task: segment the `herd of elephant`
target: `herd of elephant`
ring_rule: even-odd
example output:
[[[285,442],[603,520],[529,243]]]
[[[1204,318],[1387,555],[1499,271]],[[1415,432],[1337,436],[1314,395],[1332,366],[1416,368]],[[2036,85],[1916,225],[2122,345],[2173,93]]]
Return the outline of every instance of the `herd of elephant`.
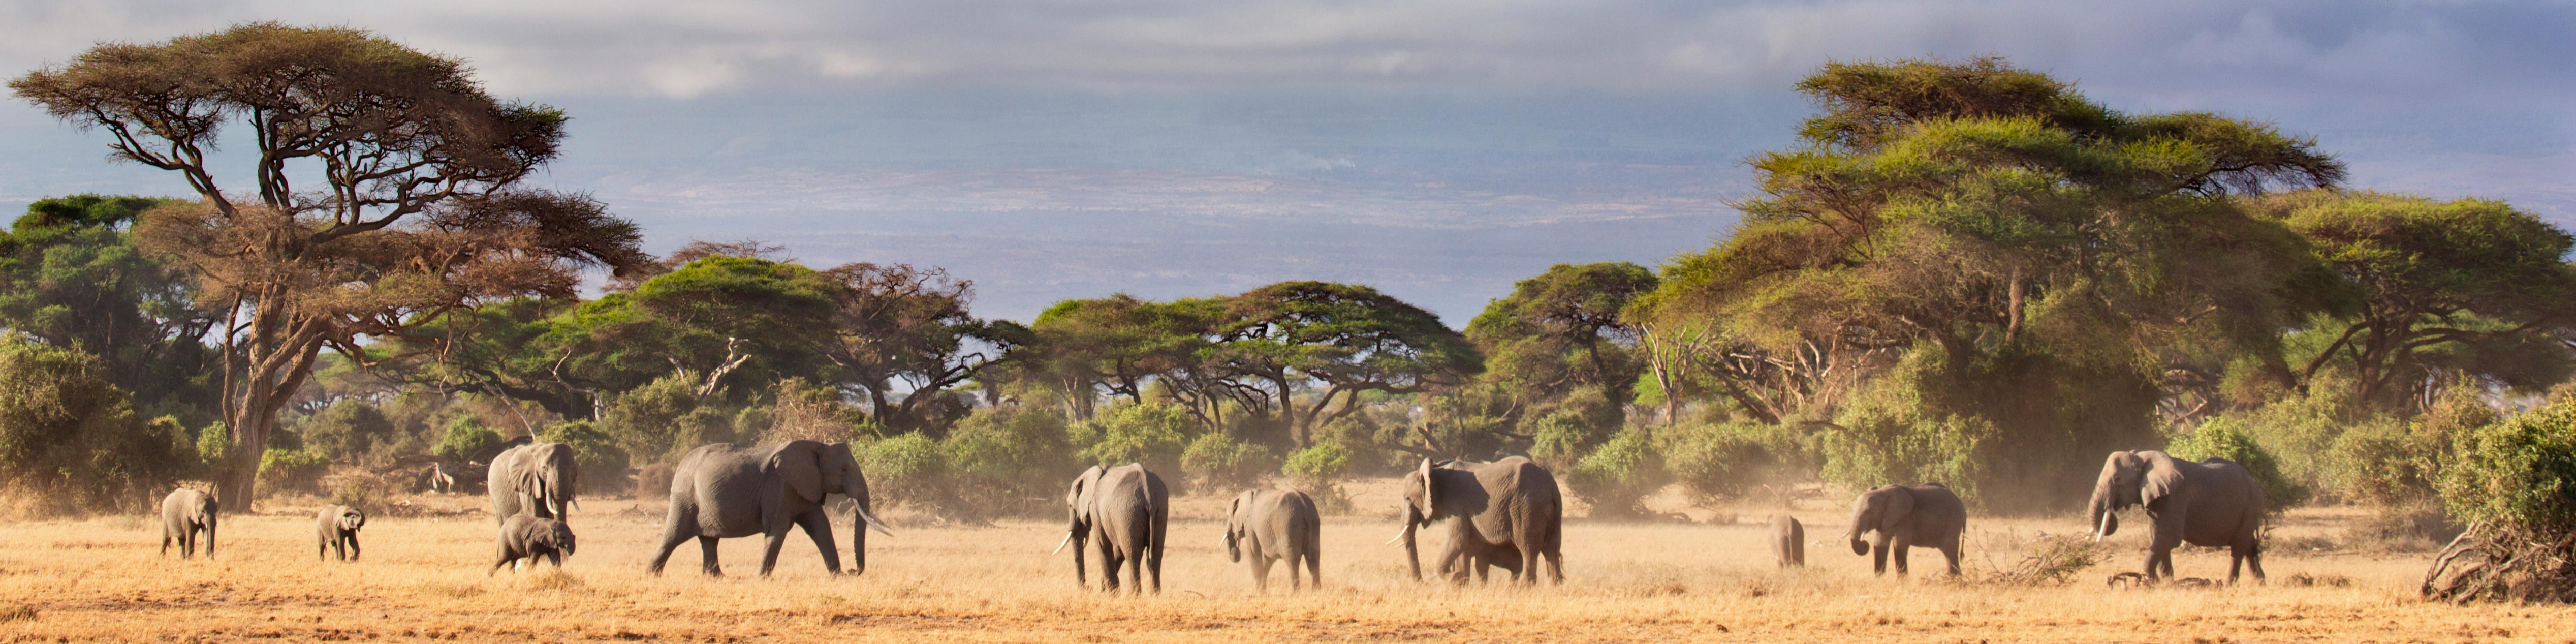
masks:
[[[866,571],[866,529],[893,535],[874,515],[867,485],[849,445],[796,441],[767,446],[705,445],[690,452],[673,468],[664,534],[646,572],[658,575],[674,550],[693,537],[701,545],[703,573],[719,577],[718,540],[758,535],[766,539],[760,575],[770,574],[791,527],[801,528],[818,549],[829,573],[843,573],[824,500],[833,493],[852,499],[852,575]],[[1562,583],[1562,501],[1554,475],[1528,458],[1512,457],[1490,462],[1425,461],[1403,479],[1401,532],[1387,543],[1403,543],[1413,579],[1423,576],[1416,535],[1423,528],[1445,529],[1448,543],[1437,558],[1437,573],[1455,582],[1486,579],[1490,568],[1503,568],[1516,583],[1536,583],[1543,565],[1551,583]],[[2140,505],[2154,525],[2142,576],[2151,581],[2172,576],[2171,551],[2183,543],[2231,550],[2230,583],[2243,567],[2262,580],[2259,535],[2266,499],[2246,469],[2226,459],[2184,460],[2156,451],[2123,451],[2107,458],[2087,509],[2095,541],[2118,530],[2117,511]],[[1055,552],[1073,548],[1077,583],[1089,586],[1085,549],[1097,549],[1103,589],[1117,592],[1122,571],[1134,592],[1159,591],[1170,509],[1168,487],[1140,464],[1092,468],[1075,477],[1064,496],[1069,525]],[[542,559],[557,565],[577,547],[566,518],[575,503],[577,467],[572,449],[554,442],[513,447],[491,461],[487,489],[499,528],[495,559],[486,574]],[[1929,547],[1944,555],[1949,575],[1957,575],[1967,507],[1941,483],[1881,486],[1858,495],[1846,537],[1855,554],[1872,556],[1874,573],[1884,574],[1891,558],[1899,575],[1908,573],[1908,550]],[[1319,584],[1321,519],[1315,501],[1300,491],[1247,490],[1232,500],[1222,540],[1231,561],[1248,564],[1256,586],[1266,591],[1271,567],[1286,562],[1292,589]],[[175,541],[188,559],[201,539],[212,557],[219,504],[212,494],[183,487],[162,502],[163,554]],[[333,504],[316,514],[318,555],[355,562],[364,512]],[[1772,522],[1770,548],[1781,566],[1804,566],[1804,527],[1785,515]]]

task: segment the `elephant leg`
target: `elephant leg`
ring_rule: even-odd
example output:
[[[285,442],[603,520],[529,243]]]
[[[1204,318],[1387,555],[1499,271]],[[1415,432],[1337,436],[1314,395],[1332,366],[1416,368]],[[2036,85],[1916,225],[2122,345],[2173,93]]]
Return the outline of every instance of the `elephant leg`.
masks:
[[[1522,557],[1522,569],[1524,573],[1516,576],[1518,582],[1529,585],[1535,585],[1538,581],[1540,566],[1544,558],[1544,553],[1539,546],[1538,529],[1524,522],[1513,537]]]
[[[842,571],[835,543],[827,516],[819,510],[807,514],[799,519],[798,523],[817,546],[828,572],[838,576]]]
[[[173,540],[171,531],[165,522],[160,551],[160,554],[166,556]]]
[[[1104,591],[1113,593],[1117,591],[1120,584],[1119,575],[1123,560],[1118,554],[1114,545],[1110,541],[1104,533],[1099,540],[1098,551],[1101,561]]]
[[[1960,565],[1960,547],[1955,541],[1940,548],[1946,560],[1947,566],[1947,574],[1952,577],[1959,577],[1962,572]]]
[[[692,536],[688,527],[695,525],[694,513],[676,503],[666,521],[661,544],[648,565],[647,574],[658,576],[676,548]]]
[[[1910,546],[1900,544],[1891,547],[1890,558],[1898,577],[1906,577],[1909,573],[1909,556]]]
[[[1251,553],[1246,559],[1256,585],[1256,591],[1262,594],[1267,594],[1267,577],[1272,566],[1268,558]],[[1294,571],[1292,567],[1291,574],[1293,582]]]
[[[1890,549],[1889,545],[1890,537],[1882,531],[1875,539],[1871,549],[1874,575],[1885,575],[1887,560]]]
[[[772,529],[764,534],[763,555],[759,576],[768,577],[774,568],[775,562],[782,549],[787,533],[784,525]]]
[[[699,536],[698,540],[702,550],[702,569],[704,574],[711,577],[723,577],[719,561],[718,548],[719,540],[713,537]]]
[[[348,561],[355,561],[359,560],[362,553],[361,547],[357,536],[353,533],[347,537],[348,557]]]
[[[1321,591],[1320,567],[1319,554],[1313,546],[1303,555],[1307,569],[1308,585]]]
[[[1128,558],[1127,564],[1131,591],[1135,594],[1144,594],[1147,590],[1144,572],[1146,561],[1146,553],[1140,547],[1138,552]]]
[[[852,562],[850,574],[854,576],[863,575],[867,566],[866,554],[867,530],[864,525],[854,525],[853,535]],[[824,522],[827,533],[829,523],[828,518]]]
[[[2245,560],[2252,575],[2257,583],[2265,582],[2266,576],[2261,564],[2261,548],[2259,542],[2248,547]]]

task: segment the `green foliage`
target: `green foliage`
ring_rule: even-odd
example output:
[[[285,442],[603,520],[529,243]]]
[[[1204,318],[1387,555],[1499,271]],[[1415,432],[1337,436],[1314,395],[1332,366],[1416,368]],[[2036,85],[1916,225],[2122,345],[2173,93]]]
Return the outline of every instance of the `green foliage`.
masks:
[[[1592,505],[1594,517],[1640,516],[1648,513],[1642,505],[1643,498],[1671,482],[1662,457],[1658,454],[1649,431],[1644,428],[1630,428],[1617,433],[1586,455],[1568,471],[1565,481],[1570,492]]]
[[[461,417],[447,424],[441,438],[431,451],[440,458],[455,461],[461,461],[505,441],[497,432],[486,427],[478,420],[471,417]]]
[[[212,398],[210,370],[215,355],[200,341],[214,315],[198,307],[182,266],[137,249],[128,231],[147,211],[179,200],[84,194],[35,201],[0,239],[0,327],[37,337],[54,346],[74,347],[98,357],[99,376],[131,394],[140,409],[170,411],[201,420],[214,414],[202,401]]]
[[[1077,456],[1067,441],[1068,428],[1060,417],[1035,408],[1011,406],[980,410],[957,423],[941,443],[955,495],[965,507],[957,511],[967,517],[1051,510],[1060,507],[1060,492],[1073,473],[1081,469]]]
[[[0,482],[61,495],[73,509],[111,509],[141,507],[145,497],[194,468],[175,420],[144,421],[136,414],[126,393],[101,377],[99,360],[78,350],[42,345],[21,334],[0,335],[0,441]]]
[[[1646,268],[1625,261],[1582,265],[1556,264],[1540,275],[1517,282],[1511,295],[1492,301],[1467,327],[1464,333],[1486,357],[1486,379],[1506,385],[1519,399],[1536,403],[1552,400],[1582,386],[1600,389],[1612,400],[1627,401],[1644,365],[1632,348],[1635,329],[1619,317],[1633,296],[1655,289],[1657,278]]]
[[[1823,459],[1821,478],[1851,489],[1867,489],[1890,484],[1942,482],[1971,503],[1977,503],[1991,466],[2002,456],[1995,425],[1981,417],[1951,412],[1925,401],[1921,380],[1938,369],[1919,363],[1900,368],[1864,386],[1820,438],[1819,450]]]
[[[655,379],[644,385],[611,397],[600,415],[599,429],[614,438],[620,447],[633,457],[648,462],[676,462],[680,456],[704,443],[703,430],[715,422],[701,415],[694,389],[696,380],[686,373],[675,373]]]
[[[1069,431],[1083,458],[1093,463],[1108,466],[1139,463],[1156,472],[1181,472],[1181,458],[1198,430],[1198,424],[1187,410],[1176,405],[1147,403],[1123,406],[1108,411],[1092,421],[1079,424]]]
[[[626,475],[630,462],[629,456],[617,443],[615,439],[589,421],[569,421],[542,428],[535,437],[535,441],[561,443],[572,449],[580,469],[577,480],[583,489],[575,491],[584,494],[606,494],[624,491],[630,487]]]
[[[1625,424],[1625,407],[1613,399],[1601,386],[1588,385],[1574,388],[1552,409],[1536,422],[1529,455],[1539,462],[1560,468],[1575,463],[1611,437]]]
[[[1280,472],[1304,487],[1326,487],[1350,474],[1353,466],[1353,450],[1337,442],[1319,442],[1314,445],[1292,452],[1284,461]]]
[[[1181,457],[1181,471],[1189,476],[1198,484],[1214,489],[1241,489],[1256,485],[1264,475],[1280,470],[1279,459],[1262,446],[1235,440],[1220,432],[1210,432],[1200,436],[1188,444]]]
[[[374,403],[357,399],[344,399],[319,412],[302,425],[303,437],[313,450],[335,460],[354,461],[374,450],[377,445],[394,439],[396,431],[393,424]],[[271,444],[286,449],[273,438]]]
[[[217,421],[198,432],[194,447],[196,456],[210,477],[221,477],[227,462],[224,457],[231,451],[232,439],[225,423]]]
[[[1781,426],[1750,423],[1689,423],[1659,430],[1658,448],[1673,479],[1694,496],[1710,501],[1737,498],[1761,485],[1792,481],[1811,468],[1803,467],[1802,450],[1795,430]]]
[[[322,455],[301,450],[271,449],[264,452],[260,460],[259,477],[268,483],[270,489],[278,491],[316,492],[322,477],[329,470],[330,460]]]
[[[2451,515],[2465,522],[2486,522],[2493,528],[2533,535],[2564,535],[2576,530],[2576,471],[2576,398],[2556,398],[2540,407],[2470,432],[2461,446],[2457,460],[2442,474],[2441,496]]]
[[[2263,490],[2269,511],[2277,513],[2306,503],[2311,493],[2309,489],[2292,481],[2283,474],[2279,463],[2270,452],[2262,448],[2243,422],[2228,418],[2218,418],[2203,423],[2188,433],[2174,437],[2165,450],[2169,455],[2186,460],[2198,461],[2214,458],[2228,459],[2244,467]]]
[[[878,503],[927,503],[936,506],[946,500],[949,487],[947,462],[937,442],[920,433],[910,433],[857,445],[862,469],[868,479],[872,501]]]

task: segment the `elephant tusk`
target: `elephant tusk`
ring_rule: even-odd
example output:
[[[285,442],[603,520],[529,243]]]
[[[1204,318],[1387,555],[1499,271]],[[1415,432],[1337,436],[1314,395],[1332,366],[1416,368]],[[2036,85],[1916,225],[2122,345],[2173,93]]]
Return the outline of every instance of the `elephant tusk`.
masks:
[[[880,521],[874,517],[862,507],[857,509],[856,514],[868,525],[886,536],[894,536],[886,526]]]
[[[1396,536],[1387,541],[1382,545],[1391,545],[1402,541],[1405,537],[1411,533],[1412,526],[1409,524],[1402,528]]]
[[[2113,513],[2106,510],[2102,515],[2102,519],[2097,525],[2096,531],[2094,532],[2092,540],[2098,543],[2103,539],[2112,519]]]
[[[1072,536],[1072,532],[1068,531],[1064,538],[1050,555],[1059,554],[1069,543]]]
[[[580,510],[582,509],[578,502],[577,498],[568,499],[569,507],[574,510]]]

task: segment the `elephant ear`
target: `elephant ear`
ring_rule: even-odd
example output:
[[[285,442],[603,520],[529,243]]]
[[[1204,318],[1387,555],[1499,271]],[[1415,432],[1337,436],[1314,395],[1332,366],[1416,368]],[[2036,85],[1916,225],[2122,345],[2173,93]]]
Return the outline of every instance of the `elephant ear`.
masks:
[[[1426,519],[1434,519],[1438,518],[1436,510],[1440,504],[1438,493],[1439,486],[1433,471],[1433,463],[1426,457],[1422,462],[1417,472],[1422,481],[1422,506],[1420,510]]]
[[[765,463],[765,468],[784,482],[788,491],[810,502],[821,502],[824,496],[820,458],[813,450],[802,445],[790,445],[783,447]]]
[[[1885,489],[1885,493],[1880,498],[1882,505],[1877,528],[1884,534],[1895,534],[1891,531],[1910,518],[1910,514],[1916,505],[1916,501],[1913,490],[1900,486],[1894,486]]]
[[[2140,490],[2142,504],[2152,508],[2159,499],[2179,493],[2183,488],[2183,475],[2181,469],[2175,465],[2171,457],[2159,453],[2147,460],[2147,467]]]

